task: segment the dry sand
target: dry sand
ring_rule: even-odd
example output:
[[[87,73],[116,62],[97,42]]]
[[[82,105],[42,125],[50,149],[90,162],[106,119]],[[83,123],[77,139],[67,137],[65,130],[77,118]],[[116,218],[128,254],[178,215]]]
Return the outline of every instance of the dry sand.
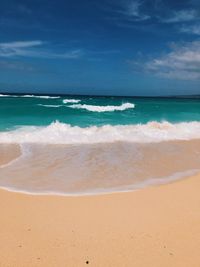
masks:
[[[200,262],[200,175],[167,185],[148,188],[130,193],[119,193],[107,195],[83,197],[35,196],[4,191],[0,190],[0,267],[13,267],[50,266],[54,267],[105,266],[122,267],[126,266],[147,267],[171,267],[175,266],[200,267]]]

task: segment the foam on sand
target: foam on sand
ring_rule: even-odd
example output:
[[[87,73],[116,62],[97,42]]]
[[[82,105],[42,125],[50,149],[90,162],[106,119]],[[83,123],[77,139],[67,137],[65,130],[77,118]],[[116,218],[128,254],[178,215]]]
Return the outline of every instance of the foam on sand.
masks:
[[[0,147],[0,169],[1,169],[13,163],[16,159],[20,158],[24,151],[23,152],[20,145],[12,144],[1,144]]]
[[[174,141],[155,143],[138,144],[127,142],[69,145],[61,145],[21,144],[21,156],[16,157],[12,160],[2,166],[0,170],[0,188],[36,194],[54,194],[77,195],[94,194],[114,192],[134,190],[148,186],[167,183],[193,174],[199,171],[200,153],[200,140],[194,140],[190,141]],[[2,150],[2,145],[0,145],[0,153]],[[3,145],[5,148],[11,145]]]

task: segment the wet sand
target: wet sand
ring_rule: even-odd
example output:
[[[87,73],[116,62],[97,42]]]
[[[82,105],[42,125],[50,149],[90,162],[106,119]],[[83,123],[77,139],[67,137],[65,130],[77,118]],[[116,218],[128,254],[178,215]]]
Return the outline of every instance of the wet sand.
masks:
[[[0,266],[7,267],[47,266],[51,267],[104,266],[112,266],[165,267],[200,267],[200,261],[200,175],[166,185],[152,187],[129,193],[120,193],[105,195],[82,197],[38,196],[27,195],[0,190],[0,209],[1,213],[0,226]]]
[[[1,166],[5,165],[19,157],[21,154],[20,147],[18,145],[10,144],[0,144],[0,169],[1,167]]]
[[[132,189],[137,189],[152,184],[168,183],[169,181],[192,175],[200,170],[200,140],[189,140],[187,141],[172,141],[157,143],[145,143],[141,144],[137,143],[122,142],[72,145],[60,145],[22,144],[22,150],[23,156],[5,168],[0,168],[0,187],[7,188],[12,188],[18,191],[37,193],[68,194],[66,195],[74,194],[78,195],[121,191],[126,191]],[[5,155],[4,162],[12,152],[12,145],[7,145],[8,148],[6,152],[6,145],[0,146],[0,155]],[[17,147],[13,145],[13,153]]]

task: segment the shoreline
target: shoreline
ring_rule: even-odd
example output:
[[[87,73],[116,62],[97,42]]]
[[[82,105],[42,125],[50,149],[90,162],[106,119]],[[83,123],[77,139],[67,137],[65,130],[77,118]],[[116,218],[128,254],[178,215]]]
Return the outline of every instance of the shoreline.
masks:
[[[58,145],[47,145],[43,146],[37,145],[29,145],[23,148],[21,155],[16,156],[14,152],[19,146],[8,145],[0,146],[0,183],[0,187],[9,191],[19,192],[34,195],[54,195],[75,196],[102,195],[119,192],[125,192],[134,191],[143,188],[168,183],[194,175],[199,172],[199,162],[200,140],[192,141],[181,141],[165,142],[157,144],[136,144],[119,142],[110,144],[101,144],[76,146]],[[6,159],[8,161],[4,168],[1,164]]]
[[[166,185],[175,183],[183,180],[188,179],[199,174],[200,176],[200,170],[191,170],[183,172],[184,176],[177,176],[181,173],[175,174],[173,174],[167,178],[154,179],[148,180],[143,183],[135,184],[135,188],[125,189],[114,190],[114,188],[107,191],[102,191],[90,193],[67,193],[47,192],[31,192],[23,190],[20,190],[2,186],[0,186],[0,190],[6,191],[12,193],[21,194],[26,195],[44,197],[42,196],[56,197],[77,198],[88,197],[103,196],[116,194],[120,194],[131,193],[150,188],[155,187],[165,186]],[[177,177],[175,178],[176,175]]]
[[[175,266],[186,267],[191,266],[196,267],[200,265],[199,251],[200,247],[200,196],[199,192],[200,184],[200,174],[161,186],[154,186],[131,192],[79,197],[53,196],[39,196],[10,192],[0,189],[0,207],[1,211],[0,230],[0,262],[4,267],[13,266],[23,267],[28,266],[84,266],[88,263],[92,266],[150,266],[161,267]]]

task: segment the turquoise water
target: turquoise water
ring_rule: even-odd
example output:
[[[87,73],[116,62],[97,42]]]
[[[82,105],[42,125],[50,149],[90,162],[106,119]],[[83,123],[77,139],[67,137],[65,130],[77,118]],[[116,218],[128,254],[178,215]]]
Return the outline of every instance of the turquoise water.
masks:
[[[0,96],[0,131],[11,130],[20,126],[46,126],[56,121],[74,126],[86,127],[96,125],[96,126],[109,125],[121,125],[144,124],[153,121],[161,122],[166,121],[173,123],[183,122],[200,121],[200,99],[186,99],[142,98],[116,97],[68,97],[48,98],[26,97]],[[69,102],[70,99],[77,100],[77,103],[63,103],[66,98]],[[103,111],[103,107],[110,107],[110,111]],[[121,106],[123,110],[115,110],[115,107],[119,107]],[[91,106],[94,106],[94,110],[90,110]],[[125,108],[128,102],[130,107]],[[130,104],[134,104],[136,106],[132,106]],[[101,112],[94,111],[97,110]]]
[[[0,187],[11,190],[37,194],[53,194],[76,195],[135,190],[147,186],[165,183],[191,175],[199,171],[200,161],[200,99],[152,98],[109,97],[49,96],[10,96],[0,95]],[[18,154],[13,153],[17,150]]]

